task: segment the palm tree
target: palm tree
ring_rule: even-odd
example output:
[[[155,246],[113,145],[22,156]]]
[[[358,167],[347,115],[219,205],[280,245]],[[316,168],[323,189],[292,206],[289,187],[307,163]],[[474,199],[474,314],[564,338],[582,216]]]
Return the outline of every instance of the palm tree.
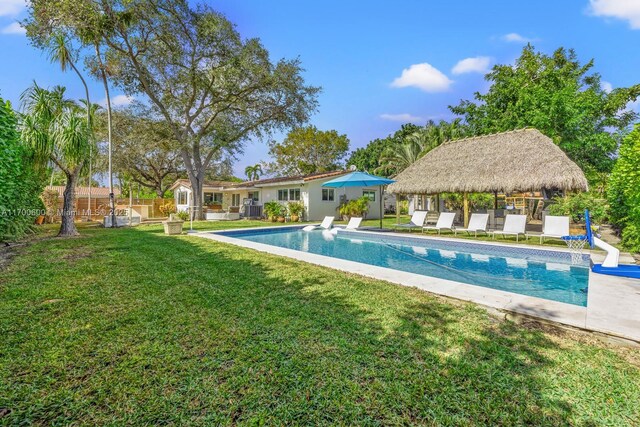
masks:
[[[75,217],[75,190],[79,175],[87,160],[90,150],[90,126],[84,111],[79,105],[65,98],[65,87],[57,86],[50,90],[39,87],[34,81],[33,86],[27,89],[21,96],[23,114],[22,119],[22,140],[33,148],[37,164],[43,168],[50,162],[56,165],[65,175],[67,180],[63,197],[64,201],[61,226],[58,236],[72,236],[78,234],[74,221]]]
[[[425,143],[423,134],[414,133],[405,139],[405,143],[389,146],[382,154],[380,160],[381,166],[374,172],[388,175],[393,175],[400,172],[420,158],[423,154],[424,146]]]
[[[263,173],[262,169],[261,164],[256,164],[252,166],[247,166],[245,169],[245,173],[249,181],[254,181],[259,180],[260,177]]]

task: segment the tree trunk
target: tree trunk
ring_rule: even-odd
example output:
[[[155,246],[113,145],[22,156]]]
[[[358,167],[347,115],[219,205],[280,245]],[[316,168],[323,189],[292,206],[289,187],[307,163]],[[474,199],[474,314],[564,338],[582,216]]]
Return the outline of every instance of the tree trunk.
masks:
[[[197,178],[195,183],[191,179],[192,189],[193,206],[193,211],[192,216],[193,220],[204,220],[204,212],[202,208],[203,204],[203,180]]]
[[[61,217],[61,226],[58,235],[59,237],[68,236],[75,236],[79,234],[75,225],[74,218],[75,220],[75,202],[76,196],[75,192],[76,184],[80,168],[78,168],[70,174],[66,174],[67,178],[66,186],[63,195],[63,211]]]

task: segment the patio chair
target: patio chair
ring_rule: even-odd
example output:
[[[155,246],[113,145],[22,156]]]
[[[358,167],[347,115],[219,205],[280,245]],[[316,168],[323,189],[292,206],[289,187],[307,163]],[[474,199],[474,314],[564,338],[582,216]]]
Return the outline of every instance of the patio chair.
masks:
[[[550,238],[557,238],[559,239],[570,234],[570,218],[567,216],[555,216],[545,215],[544,222],[542,234],[539,235],[541,245],[543,242],[545,237]]]
[[[396,224],[392,227],[395,229],[407,229],[411,230],[416,228],[420,229],[424,224],[428,211],[414,211],[410,221],[408,224]]]
[[[454,229],[453,223],[455,218],[456,214],[455,212],[442,212],[439,217],[437,222],[435,226],[425,226],[422,228],[423,232],[431,230],[437,230],[438,234],[440,234],[442,230],[449,230],[453,231]]]
[[[327,230],[331,229],[332,225],[333,225],[334,217],[332,216],[326,216],[323,220],[321,224],[317,225],[309,225],[304,227],[303,230],[306,231],[312,231],[318,229],[323,229]]]
[[[521,234],[526,237],[525,230],[527,218],[526,215],[508,214],[510,215],[506,215],[503,230],[496,230],[491,233],[493,238],[495,238],[496,234],[500,234],[504,237],[508,235],[516,235],[516,241],[519,241],[519,235]]]
[[[351,217],[348,223],[345,228],[347,230],[357,230],[360,226],[362,222],[363,218],[361,217]]]
[[[467,228],[455,228],[454,233],[465,231],[469,234],[472,232],[474,233],[475,237],[477,237],[478,232],[482,232],[487,233],[487,226],[489,219],[489,214],[481,214],[473,213],[470,218],[469,223]]]

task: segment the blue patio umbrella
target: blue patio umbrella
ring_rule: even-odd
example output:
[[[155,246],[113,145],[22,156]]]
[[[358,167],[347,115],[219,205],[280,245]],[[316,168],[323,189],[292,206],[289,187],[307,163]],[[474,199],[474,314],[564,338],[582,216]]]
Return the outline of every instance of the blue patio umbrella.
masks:
[[[355,171],[328,181],[321,185],[324,187],[336,188],[355,187],[363,187],[380,186],[380,227],[382,230],[383,204],[382,186],[393,183],[396,181],[386,178],[377,176],[364,172]]]

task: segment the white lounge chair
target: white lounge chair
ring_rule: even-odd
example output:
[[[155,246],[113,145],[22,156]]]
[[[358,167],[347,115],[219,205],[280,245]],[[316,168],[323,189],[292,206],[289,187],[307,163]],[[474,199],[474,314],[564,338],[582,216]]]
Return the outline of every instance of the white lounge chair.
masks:
[[[447,229],[453,231],[453,224],[456,214],[455,212],[441,212],[437,222],[435,226],[425,226],[422,228],[423,232],[426,230],[437,230],[438,234],[440,234],[442,230],[446,230]]]
[[[543,230],[541,235],[539,235],[541,245],[543,242],[545,237],[550,238],[561,238],[570,234],[570,218],[567,216],[551,216],[547,215],[544,219],[544,223]]]
[[[467,228],[455,228],[454,233],[455,231],[456,236],[458,232],[464,231],[468,233],[474,233],[475,237],[477,237],[478,232],[482,232],[487,233],[487,226],[489,219],[489,214],[477,214],[472,214]]]
[[[358,230],[363,219],[362,217],[351,217],[348,223],[345,227],[344,230],[351,231]],[[336,236],[338,233],[339,228],[337,227],[336,227],[332,229],[329,231]]]
[[[348,223],[345,228],[347,230],[357,230],[360,226],[363,219],[362,217],[351,217]]]
[[[525,231],[527,216],[525,215],[510,214],[505,216],[505,220],[503,230],[498,230],[491,232],[494,239],[496,234],[500,234],[504,237],[507,235],[515,235],[518,242],[520,233],[521,234],[526,237]]]
[[[395,224],[394,227],[396,229],[408,229],[410,230],[416,228],[420,229],[424,224],[428,211],[414,211],[410,221],[408,224]]]
[[[323,220],[321,224],[317,225],[309,225],[304,227],[303,230],[306,231],[312,231],[321,228],[327,230],[331,229],[332,225],[333,225],[334,217],[332,216],[326,216]]]

